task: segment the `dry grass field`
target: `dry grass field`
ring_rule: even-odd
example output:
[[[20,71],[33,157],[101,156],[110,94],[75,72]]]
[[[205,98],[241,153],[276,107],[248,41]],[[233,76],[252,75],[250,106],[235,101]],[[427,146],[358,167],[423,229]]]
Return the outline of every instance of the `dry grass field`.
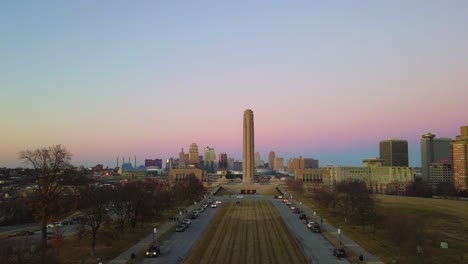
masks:
[[[360,227],[344,223],[342,219],[337,219],[332,216],[328,210],[323,210],[317,207],[310,193],[305,193],[301,199],[306,206],[316,211],[329,222],[336,226],[342,225],[346,235],[386,263],[392,263],[392,259],[397,259],[396,263],[403,264],[411,264],[415,263],[434,264],[444,263],[457,264],[468,264],[468,202],[411,197],[380,195],[375,195],[377,208],[381,215],[389,215],[394,212],[420,216],[424,219],[427,233],[424,239],[424,253],[422,257],[417,257],[415,247],[403,250],[398,257],[398,248],[388,241],[384,235],[383,226],[376,226],[377,230],[375,234],[371,234],[368,230],[364,235]],[[450,248],[446,249],[440,249],[440,243],[441,241],[448,242]],[[299,197],[299,194],[294,194],[294,198]]]
[[[292,263],[298,264],[307,262],[297,243],[270,201],[241,200],[239,205],[234,202],[226,203],[216,210],[220,210],[201,238],[191,251],[191,254],[185,262],[189,264],[210,263],[237,264],[242,263],[246,264],[261,263],[277,264]]]

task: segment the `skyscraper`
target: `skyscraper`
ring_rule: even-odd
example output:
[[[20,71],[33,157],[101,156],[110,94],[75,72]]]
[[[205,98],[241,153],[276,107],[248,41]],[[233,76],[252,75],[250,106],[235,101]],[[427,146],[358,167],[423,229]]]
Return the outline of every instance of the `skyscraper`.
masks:
[[[179,156],[178,167],[181,168],[185,168],[186,166],[186,160],[184,150],[182,147],[181,152],[179,152]]]
[[[263,165],[260,154],[259,152],[256,152],[254,157],[255,167],[256,168],[257,168]]]
[[[254,157],[254,122],[253,111],[249,109],[244,111],[243,122],[243,183],[249,183],[253,182],[254,178],[254,169],[255,164]]]
[[[198,147],[196,143],[192,143],[190,146],[189,151],[189,164],[194,166],[197,167],[198,167],[199,160],[199,156]]]
[[[468,190],[468,126],[464,126],[460,128],[461,132],[461,135],[457,136],[455,140],[451,142],[453,165],[452,170],[453,168],[454,182],[455,190],[459,191]]]
[[[274,153],[274,151],[270,151],[268,157],[268,164],[269,168],[274,169],[275,151]]]
[[[220,153],[219,156],[218,165],[218,169],[221,170],[227,170],[228,168],[228,158],[226,153]]]
[[[408,144],[407,140],[390,139],[388,140],[380,141],[379,147],[380,151],[380,158],[385,160],[382,166],[393,166],[408,167],[409,162],[408,161]]]
[[[204,167],[206,172],[209,173],[214,173],[215,171],[215,161],[216,157],[214,149],[207,146],[204,150]]]
[[[435,162],[438,163],[443,161],[447,162],[447,161],[451,160],[451,146],[450,148],[451,139],[447,138],[435,138],[435,135],[431,133],[425,133],[420,140],[421,144],[421,163],[422,177],[423,181],[428,183],[431,182],[430,177],[430,172],[431,164]]]

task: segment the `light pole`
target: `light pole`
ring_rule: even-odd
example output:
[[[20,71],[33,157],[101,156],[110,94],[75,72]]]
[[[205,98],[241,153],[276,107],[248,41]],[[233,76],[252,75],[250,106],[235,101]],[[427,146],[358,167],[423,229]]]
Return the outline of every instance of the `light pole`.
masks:
[[[338,231],[340,239],[340,247],[342,245],[341,232],[341,226],[339,226]]]
[[[302,214],[302,202],[300,202],[300,210]]]
[[[155,242],[155,235],[157,231],[157,229],[155,226],[153,229],[153,241],[152,243],[154,246]]]

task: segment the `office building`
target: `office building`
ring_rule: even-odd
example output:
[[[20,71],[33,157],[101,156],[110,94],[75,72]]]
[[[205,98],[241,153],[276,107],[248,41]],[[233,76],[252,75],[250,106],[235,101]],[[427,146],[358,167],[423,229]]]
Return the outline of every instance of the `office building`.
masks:
[[[408,167],[409,162],[408,161],[408,144],[407,140],[390,139],[386,140],[380,142],[379,146],[380,152],[380,159],[385,160],[382,166],[399,167]]]
[[[281,157],[275,157],[274,164],[274,168],[272,168],[276,171],[284,171],[284,159]]]
[[[430,175],[430,183],[434,189],[435,188],[441,184],[453,184],[453,176],[452,165],[450,161],[445,161],[447,162],[440,161],[442,162],[435,162],[431,163],[431,165],[429,169]]]
[[[160,159],[145,159],[145,167],[153,167],[162,168],[162,160]]]
[[[316,168],[320,167],[318,165],[318,160],[317,160],[310,158],[306,158],[300,157],[298,158],[291,158],[288,160],[287,169],[288,167],[288,172],[293,173],[294,173],[294,171],[298,169]]]
[[[193,166],[198,167],[199,163],[199,156],[198,147],[196,143],[192,143],[189,148],[189,155],[188,157],[189,161],[189,165]]]
[[[226,153],[221,153],[219,154],[218,163],[218,170],[224,170],[224,171],[228,170],[228,158]]]
[[[204,150],[204,160],[203,158],[204,164],[204,168],[207,173],[214,173],[215,171],[215,163],[216,155],[214,149],[207,146]]]
[[[254,120],[253,111],[249,109],[244,111],[243,120],[243,183],[252,183],[254,180],[255,165],[254,154]]]
[[[421,144],[421,171],[422,169],[421,177],[424,182],[434,185],[435,183],[431,182],[430,177],[431,173],[430,170],[432,163],[439,163],[443,161],[446,162],[451,160],[451,148],[450,144],[452,140],[449,138],[436,138],[434,134],[430,133],[425,133],[420,140]]]
[[[187,163],[186,154],[185,155],[184,150],[182,147],[181,152],[179,152],[178,167],[179,168],[185,168],[187,167]]]
[[[452,170],[453,168],[453,176],[454,186],[457,191],[464,191],[468,190],[468,126],[464,126],[460,129],[461,131],[460,135],[455,138],[451,143],[452,155],[453,165]]]
[[[274,151],[270,151],[268,157],[268,165],[270,169],[274,169],[275,153]]]

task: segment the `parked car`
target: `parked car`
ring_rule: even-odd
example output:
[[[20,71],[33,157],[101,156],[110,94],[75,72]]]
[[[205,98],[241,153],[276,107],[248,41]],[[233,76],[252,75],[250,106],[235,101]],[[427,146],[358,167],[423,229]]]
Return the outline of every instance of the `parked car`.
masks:
[[[333,251],[333,255],[338,258],[345,257],[346,257],[346,254],[344,249],[342,248],[334,248]]]
[[[297,208],[294,206],[290,206],[291,211],[292,210],[295,210]]]
[[[182,224],[181,224],[177,225],[177,226],[175,230],[177,232],[181,232],[185,231],[186,225]]]
[[[299,219],[302,220],[307,219],[306,215],[303,213],[302,212],[299,216]]]
[[[316,224],[313,224],[311,228],[311,231],[315,233],[321,233],[321,230],[320,225]]]
[[[65,225],[72,225],[75,223],[72,221],[63,221],[62,224]]]
[[[292,204],[292,203],[288,201],[289,202],[286,202],[287,207],[288,206],[291,206]]]
[[[149,257],[155,257],[160,255],[160,246],[158,245],[151,245],[148,249],[146,253],[146,256]]]
[[[183,221],[181,221],[189,226],[191,225],[191,220],[189,219],[183,219]]]
[[[243,195],[237,195],[236,198],[241,199],[245,198],[244,197]]]
[[[317,224],[314,222],[310,221],[307,223],[307,226],[310,230],[314,224]]]
[[[294,213],[301,213],[301,212],[300,208],[295,207],[297,208],[294,209]]]
[[[22,230],[24,231],[19,231],[15,233],[8,236],[10,239],[10,237],[25,236],[29,236],[34,235],[34,232],[26,230]]]
[[[216,203],[212,203],[214,204],[211,204],[211,208],[217,208],[217,204]]]

